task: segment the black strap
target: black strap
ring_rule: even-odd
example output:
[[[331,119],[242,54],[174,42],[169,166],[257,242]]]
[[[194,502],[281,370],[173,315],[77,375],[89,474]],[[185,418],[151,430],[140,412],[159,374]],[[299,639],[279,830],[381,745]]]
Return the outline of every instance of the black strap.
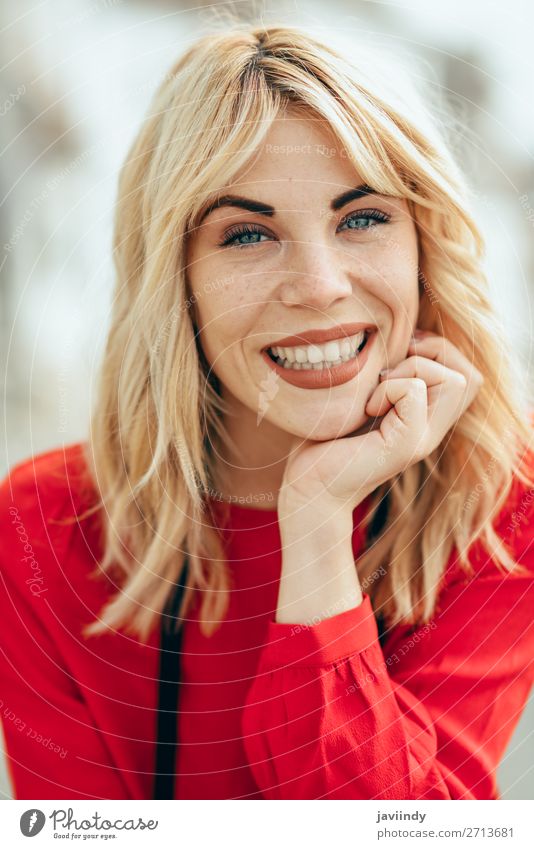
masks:
[[[366,541],[366,548],[368,548],[374,539],[378,537],[386,524],[388,516],[390,504],[390,492],[388,488],[383,496],[377,507],[367,530]],[[379,642],[383,648],[387,634],[384,615],[379,614],[375,616],[377,623]]]
[[[183,624],[176,633],[174,625],[181,603],[187,578],[188,564],[186,560],[180,583],[177,583],[161,616],[160,647],[156,755],[155,762],[154,799],[174,799],[175,765],[176,761],[178,692],[180,680],[180,659]]]

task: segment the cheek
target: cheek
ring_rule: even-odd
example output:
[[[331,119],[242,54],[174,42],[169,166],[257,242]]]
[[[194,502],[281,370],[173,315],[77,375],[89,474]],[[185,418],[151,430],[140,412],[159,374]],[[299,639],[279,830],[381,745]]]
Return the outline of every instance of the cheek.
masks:
[[[258,305],[249,304],[243,296],[243,292],[227,289],[223,291],[214,291],[213,286],[211,291],[206,291],[202,300],[197,305],[197,312],[199,319],[200,341],[206,357],[215,370],[223,372],[230,368],[234,373],[237,366],[242,364],[242,351],[254,346],[253,332],[258,325]],[[247,337],[253,335],[251,339],[247,343]]]
[[[409,341],[413,327],[416,325],[419,312],[419,287],[417,253],[413,248],[405,248],[404,252],[399,246],[399,251],[392,251],[382,257],[380,265],[375,267],[378,273],[375,277],[374,294],[381,303],[382,313],[389,325],[385,330],[385,335],[382,342],[386,367],[393,367],[406,357]]]
[[[398,251],[388,253],[377,267],[381,299],[389,308],[398,321],[402,316],[409,324],[417,317],[419,304],[419,286],[417,252],[406,248],[403,249],[399,247]]]

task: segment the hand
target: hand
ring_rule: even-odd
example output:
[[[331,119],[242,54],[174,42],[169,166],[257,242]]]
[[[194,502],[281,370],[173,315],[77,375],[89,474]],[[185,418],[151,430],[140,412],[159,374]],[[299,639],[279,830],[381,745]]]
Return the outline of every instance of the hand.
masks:
[[[336,516],[339,511],[350,511],[380,485],[430,454],[442,441],[446,434],[472,402],[483,383],[483,376],[450,340],[430,332],[416,331],[416,341],[410,343],[408,350],[409,356],[390,371],[379,383],[367,403],[365,411],[372,418],[354,434],[325,442],[305,441],[291,456],[287,464],[279,496],[279,519],[283,519],[297,509],[311,502],[321,515],[327,510]]]

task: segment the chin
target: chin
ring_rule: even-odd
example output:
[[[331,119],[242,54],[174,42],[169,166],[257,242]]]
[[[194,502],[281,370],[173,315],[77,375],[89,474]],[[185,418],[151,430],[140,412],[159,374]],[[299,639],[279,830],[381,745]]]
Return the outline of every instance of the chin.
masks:
[[[366,432],[366,429],[371,427],[374,420],[363,414],[355,419],[353,418],[338,423],[325,421],[318,421],[312,432],[308,431],[301,434],[303,438],[309,439],[313,441],[322,442],[345,437],[355,435],[357,431]]]

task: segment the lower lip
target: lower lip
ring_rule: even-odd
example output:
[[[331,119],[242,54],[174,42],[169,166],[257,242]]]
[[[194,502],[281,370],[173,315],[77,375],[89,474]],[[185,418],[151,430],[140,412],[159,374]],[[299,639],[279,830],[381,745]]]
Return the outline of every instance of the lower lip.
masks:
[[[276,373],[287,382],[297,387],[309,389],[318,389],[329,388],[346,383],[357,375],[365,364],[377,333],[376,329],[370,334],[362,351],[354,358],[348,361],[329,368],[318,369],[296,370],[283,367],[274,362],[266,351],[261,352],[263,358]]]

